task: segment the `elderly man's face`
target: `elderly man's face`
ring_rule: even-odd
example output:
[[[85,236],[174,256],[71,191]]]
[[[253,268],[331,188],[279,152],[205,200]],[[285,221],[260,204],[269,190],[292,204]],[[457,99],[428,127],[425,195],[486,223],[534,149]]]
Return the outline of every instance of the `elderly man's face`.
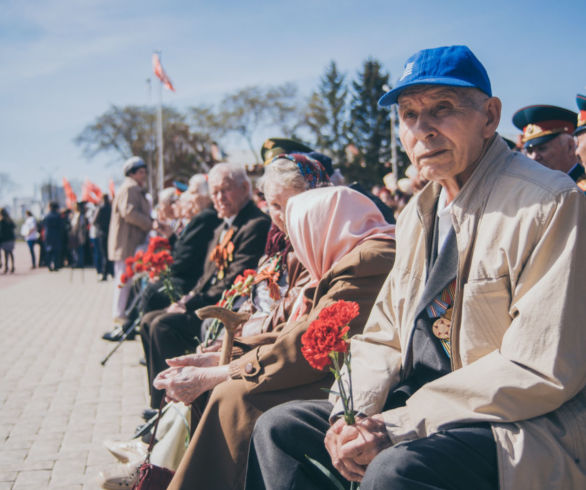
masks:
[[[457,179],[465,181],[482,152],[484,142],[493,135],[500,116],[500,104],[490,103],[499,99],[490,99],[463,89],[431,86],[413,91],[407,91],[399,97],[400,137],[403,145],[412,163],[424,179],[442,182]]]
[[[576,162],[575,161],[573,138],[569,135],[565,134],[561,134],[542,144],[529,147],[526,151],[527,156],[545,166],[554,170],[559,170],[563,172],[568,172]]]
[[[132,174],[130,174],[130,177],[134,179],[141,187],[145,187],[146,186],[147,178],[147,172],[146,168],[143,167],[138,169]]]
[[[583,166],[586,166],[586,131],[580,133],[575,137],[576,143],[576,155],[580,160]]]
[[[247,183],[238,184],[226,175],[215,175],[210,178],[208,183],[211,197],[219,218],[228,218],[237,214],[248,200],[249,195],[249,191]]]

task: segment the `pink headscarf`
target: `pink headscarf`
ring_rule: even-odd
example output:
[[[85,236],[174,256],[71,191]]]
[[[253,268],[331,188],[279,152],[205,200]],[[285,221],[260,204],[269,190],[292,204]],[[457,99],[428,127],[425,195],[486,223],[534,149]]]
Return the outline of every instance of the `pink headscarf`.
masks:
[[[395,226],[387,223],[382,214],[370,199],[357,191],[343,186],[335,186],[315,189],[304,192],[289,199],[286,210],[286,221],[287,231],[295,253],[310,274],[311,280],[307,287],[315,286],[327,271],[358,245],[369,239],[380,239],[389,240],[395,238]],[[295,304],[293,317],[297,317],[300,312]]]

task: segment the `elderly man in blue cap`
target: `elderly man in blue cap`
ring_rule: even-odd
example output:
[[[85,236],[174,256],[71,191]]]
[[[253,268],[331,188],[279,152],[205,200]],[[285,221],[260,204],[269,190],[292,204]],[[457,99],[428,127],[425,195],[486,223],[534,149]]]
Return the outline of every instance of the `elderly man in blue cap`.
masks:
[[[340,396],[332,392],[330,399],[284,404],[263,414],[256,425],[250,450],[247,489],[332,489],[331,476],[339,478],[343,487],[360,480],[360,489],[455,489],[586,488],[586,365],[584,361],[586,302],[586,263],[581,256],[586,247],[586,199],[568,176],[551,170],[510,149],[496,132],[501,112],[500,99],[493,97],[487,72],[465,45],[423,50],[409,58],[397,86],[381,98],[380,105],[398,104],[401,142],[414,166],[430,183],[410,201],[397,222],[397,252],[395,264],[376,301],[362,334],[351,339],[351,373],[356,424],[345,424]],[[330,473],[329,478],[307,459],[318,460]]]

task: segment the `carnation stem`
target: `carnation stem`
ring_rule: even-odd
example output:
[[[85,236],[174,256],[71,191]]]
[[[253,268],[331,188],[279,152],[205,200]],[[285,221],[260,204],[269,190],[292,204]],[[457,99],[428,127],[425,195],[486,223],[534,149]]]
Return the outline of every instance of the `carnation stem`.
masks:
[[[344,411],[344,416],[345,422],[349,425],[354,425],[355,421],[354,412],[350,405],[353,401],[351,400],[352,396],[350,391],[350,398],[346,391],[339,362],[338,356],[338,352],[333,352],[332,358],[337,375],[336,377],[343,405]]]

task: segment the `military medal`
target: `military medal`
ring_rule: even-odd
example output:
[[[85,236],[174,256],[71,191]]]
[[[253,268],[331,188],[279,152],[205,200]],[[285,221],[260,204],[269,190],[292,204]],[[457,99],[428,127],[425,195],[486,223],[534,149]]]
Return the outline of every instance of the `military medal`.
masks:
[[[452,308],[450,308],[445,311],[445,313],[434,321],[432,327],[433,334],[439,339],[446,353],[449,358],[451,355],[450,342],[450,335],[452,316]]]
[[[219,244],[215,247],[210,256],[210,260],[214,262],[218,270],[217,275],[217,280],[222,280],[226,269],[233,260],[234,245],[231,240],[235,232],[235,228],[230,228],[224,235]]]

